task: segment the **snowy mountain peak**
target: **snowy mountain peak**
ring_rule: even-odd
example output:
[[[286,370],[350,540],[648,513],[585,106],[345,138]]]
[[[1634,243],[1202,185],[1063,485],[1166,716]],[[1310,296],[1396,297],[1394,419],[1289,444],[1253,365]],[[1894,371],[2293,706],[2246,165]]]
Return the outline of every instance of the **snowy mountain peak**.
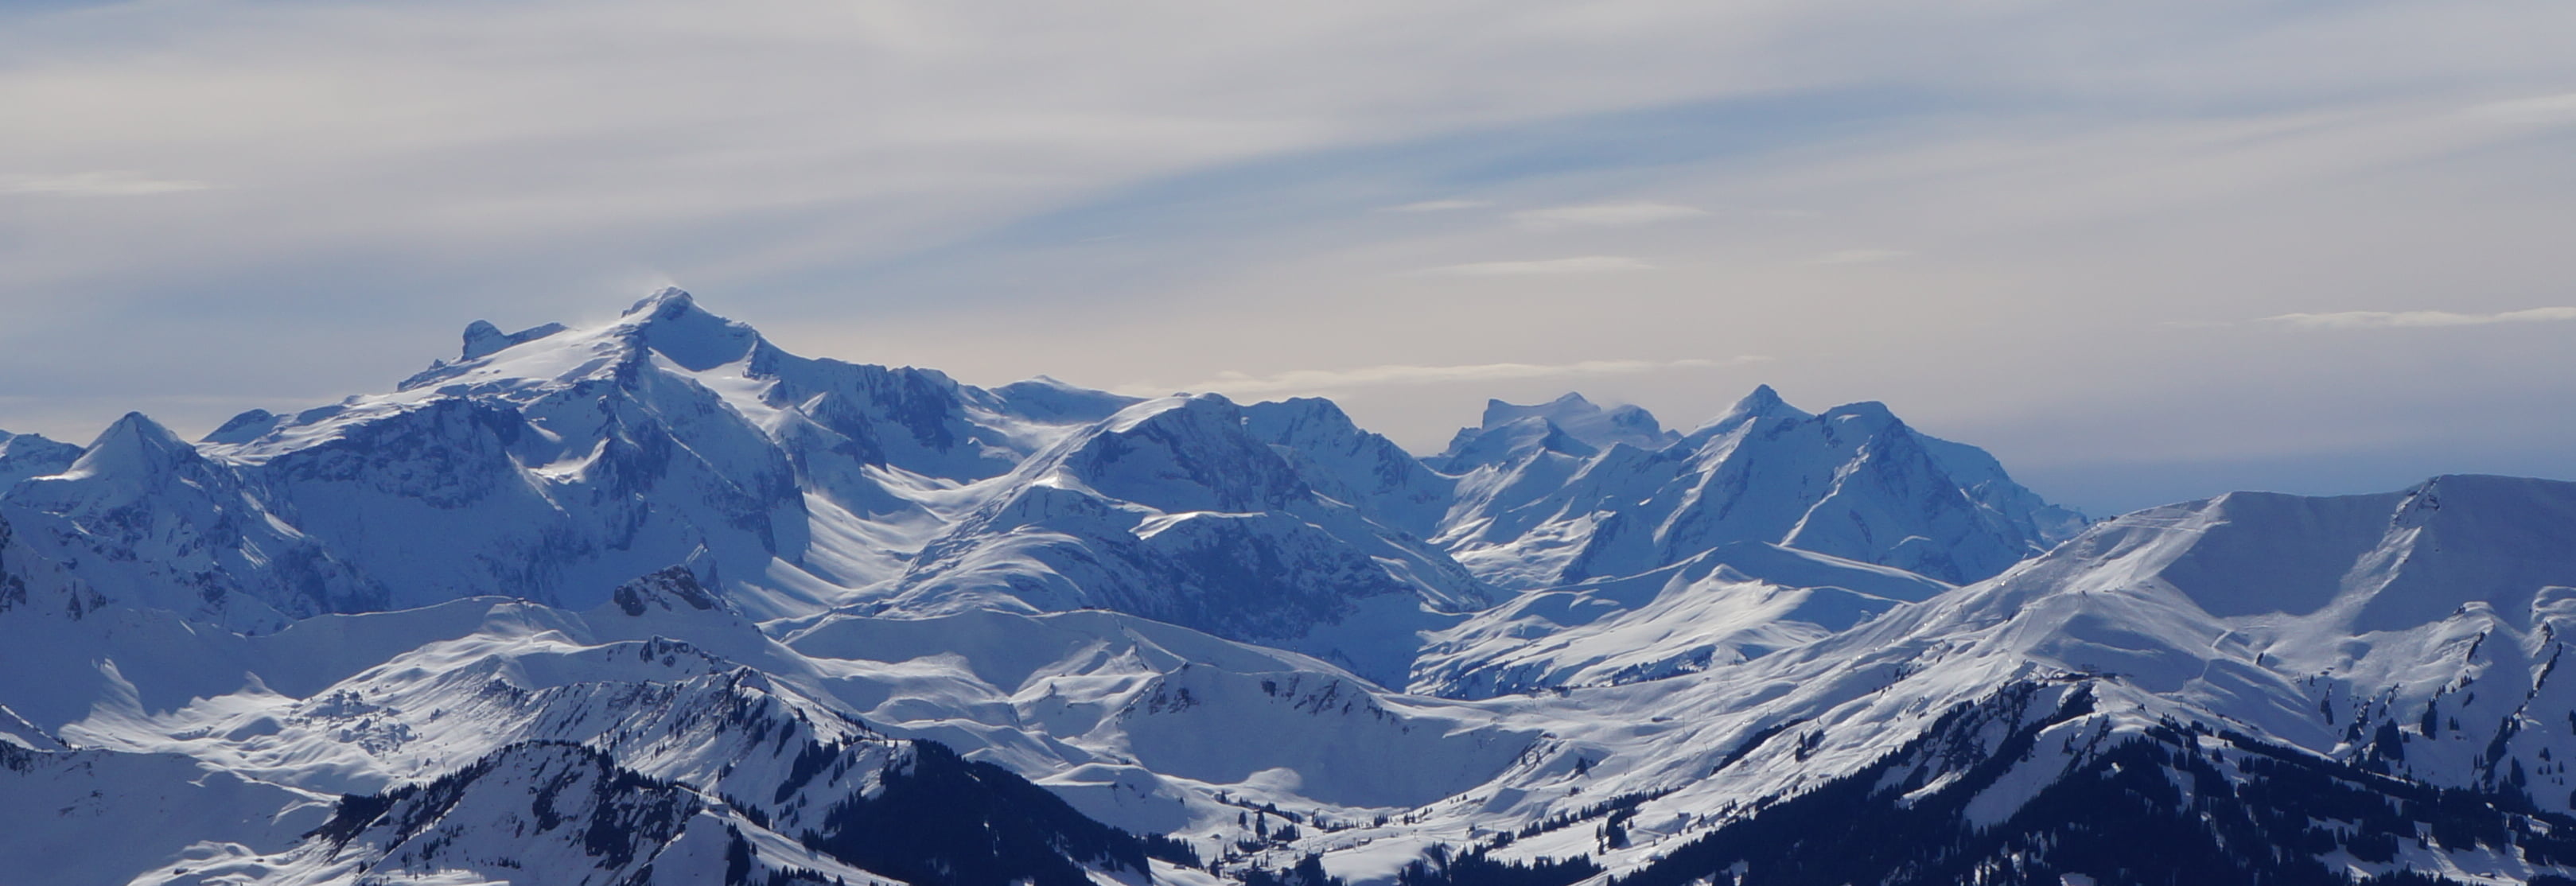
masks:
[[[1095,490],[1118,499],[1145,504],[1167,511],[1214,511],[1244,513],[1277,510],[1311,491],[1294,470],[1246,429],[1243,409],[1219,394],[1204,394],[1151,400],[1126,408],[1073,442],[1077,444],[1055,461],[1058,468]]]
[[[1885,404],[1875,401],[1861,401],[1839,405],[1813,415],[1790,409],[1772,413],[1765,417],[1784,422],[1811,422],[1822,428],[1828,438],[1840,441],[1875,441],[1880,448],[1896,444],[1900,440],[1909,445],[1917,443],[1923,436],[1896,415]]]
[[[1577,392],[1569,392],[1556,399],[1543,404],[1529,405],[1515,405],[1499,399],[1489,399],[1480,420],[1483,427],[1492,428],[1517,419],[1533,415],[1552,418],[1570,417],[1599,412],[1599,407]]]
[[[1799,412],[1787,404],[1774,388],[1767,384],[1760,384],[1730,407],[1729,414],[1750,415],[1782,414]]]
[[[1320,397],[1297,397],[1284,400],[1264,402],[1247,408],[1248,412],[1262,415],[1261,421],[1292,425],[1313,425],[1328,428],[1335,432],[1355,432],[1359,430],[1356,424],[1336,402]]]
[[[633,304],[612,324],[577,329],[551,322],[509,333],[487,320],[475,320],[464,329],[460,357],[439,363],[399,385],[401,391],[444,385],[466,378],[480,379],[571,382],[590,377],[611,364],[595,358],[606,357],[619,364],[657,354],[688,372],[700,372],[746,358],[764,341],[752,327],[704,311],[690,294],[675,288],[666,288]],[[540,340],[550,343],[544,349],[512,350]]]
[[[159,476],[181,462],[198,456],[196,448],[165,427],[139,412],[128,412],[98,436],[66,473],[83,477],[98,475]]]
[[[666,286],[637,301],[621,313],[621,318],[634,317],[640,314],[675,317],[696,309],[694,296],[677,286]]]
[[[564,331],[568,328],[559,323],[549,323],[512,333],[505,333],[487,320],[476,320],[464,330],[461,359],[470,360],[477,359],[517,345],[544,338]]]
[[[1317,491],[1358,508],[1375,520],[1425,538],[1434,535],[1455,495],[1455,480],[1438,474],[1388,439],[1358,427],[1338,405],[1320,398],[1296,398],[1285,401],[1256,404],[1245,409],[1247,427],[1259,438],[1281,452]]]
[[[1862,427],[1875,430],[1903,424],[1886,405],[1877,401],[1861,401],[1833,407],[1822,416],[1829,421]]]
[[[629,330],[655,352],[690,371],[703,371],[745,358],[763,340],[753,327],[715,315],[700,308],[690,294],[675,287],[668,287],[632,305],[621,317],[621,329]]]
[[[1730,406],[1725,412],[1694,430],[1689,437],[1700,438],[1725,434],[1745,424],[1760,420],[1803,421],[1816,417],[1789,404],[1769,384],[1762,384]]]
[[[1613,445],[1622,444],[1649,451],[1660,450],[1682,439],[1680,435],[1665,429],[1648,411],[1627,404],[1606,410],[1577,393],[1569,393],[1545,404],[1521,405],[1490,399],[1477,427],[1460,429],[1443,452],[1424,461],[1444,473],[1459,474],[1545,452],[1578,459],[1589,458]]]
[[[1570,392],[1552,401],[1535,405],[1518,405],[1490,399],[1481,418],[1481,430],[1492,431],[1529,418],[1540,418],[1591,448],[1605,448],[1615,443],[1624,443],[1644,449],[1658,449],[1679,439],[1679,435],[1663,429],[1655,417],[1641,407],[1622,405],[1606,409],[1575,392]]]
[[[1139,398],[1084,388],[1044,375],[1034,377],[990,390],[1008,412],[1037,420],[1052,422],[1086,422],[1099,421],[1141,401]]]

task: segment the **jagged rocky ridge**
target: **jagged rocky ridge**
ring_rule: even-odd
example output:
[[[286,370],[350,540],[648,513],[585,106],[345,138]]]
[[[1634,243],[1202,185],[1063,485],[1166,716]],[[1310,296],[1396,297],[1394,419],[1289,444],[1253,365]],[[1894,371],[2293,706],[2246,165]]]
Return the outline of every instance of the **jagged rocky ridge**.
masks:
[[[1243,405],[1208,396],[1141,401],[1040,380],[983,390],[928,372],[798,359],[668,291],[598,329],[469,327],[463,352],[386,393],[291,415],[251,412],[195,444],[132,415],[84,449],[0,438],[0,463],[30,466],[0,501],[0,799],[4,868],[55,882],[1048,882],[1461,884],[1927,882],[2552,882],[2568,873],[2576,703],[2558,670],[2576,576],[2576,484],[2449,476],[2391,495],[2314,498],[2245,493],[2086,523],[2014,484],[1984,453],[1919,434],[1872,403],[1806,414],[1765,390],[1687,434],[1573,397],[1534,407],[1495,404],[1442,455],[1418,460],[1319,399]],[[14,847],[148,831],[127,855],[67,858]]]

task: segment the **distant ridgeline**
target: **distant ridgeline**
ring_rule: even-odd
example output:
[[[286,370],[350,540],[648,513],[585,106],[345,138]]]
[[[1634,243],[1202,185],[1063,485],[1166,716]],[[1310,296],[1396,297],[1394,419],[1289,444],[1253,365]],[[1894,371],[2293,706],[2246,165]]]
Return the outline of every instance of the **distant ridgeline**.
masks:
[[[1741,884],[2576,883],[2576,680],[2559,673],[2576,616],[2576,483],[2450,475],[2395,493],[2319,498],[2245,492],[2092,521],[2022,488],[1983,450],[1923,435],[1874,402],[1801,412],[1765,386],[1687,432],[1629,405],[1492,403],[1438,455],[1413,455],[1318,398],[1243,405],[1212,394],[1143,400],[1040,379],[982,389],[931,371],[802,358],[666,289],[599,327],[467,328],[461,352],[383,392],[293,413],[247,412],[196,442],[132,413],[84,447],[0,432],[0,880],[53,884],[862,883],[985,886],[1168,882],[1257,886],[1737,886]]]

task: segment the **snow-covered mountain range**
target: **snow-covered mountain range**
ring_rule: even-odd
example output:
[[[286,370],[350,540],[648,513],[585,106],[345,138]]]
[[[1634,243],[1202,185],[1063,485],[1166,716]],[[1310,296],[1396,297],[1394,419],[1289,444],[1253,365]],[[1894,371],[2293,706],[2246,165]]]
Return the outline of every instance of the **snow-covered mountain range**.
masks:
[[[1418,458],[1318,398],[1242,405],[1212,394],[1142,400],[1041,379],[982,389],[932,371],[803,358],[668,289],[596,328],[468,326],[459,352],[384,392],[291,412],[250,411],[196,442],[130,414],[83,447],[0,433],[0,883],[811,883],[1564,886],[1576,884],[2565,882],[2576,870],[2576,689],[2557,671],[2576,620],[2576,483],[2453,475],[2398,492],[2324,499],[2245,492],[2095,521],[2041,500],[1980,449],[1923,435],[1874,402],[1805,413],[1766,387],[1690,431],[1572,395],[1533,407],[1494,402],[1440,454]]]

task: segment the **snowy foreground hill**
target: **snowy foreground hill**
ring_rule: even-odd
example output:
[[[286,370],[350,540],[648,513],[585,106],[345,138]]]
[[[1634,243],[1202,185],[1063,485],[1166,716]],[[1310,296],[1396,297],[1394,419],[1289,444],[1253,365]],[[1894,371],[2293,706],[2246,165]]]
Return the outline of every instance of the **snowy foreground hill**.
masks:
[[[131,414],[84,447],[0,432],[0,884],[703,884],[1564,886],[1574,884],[2576,883],[2576,678],[2558,673],[2576,626],[2576,483],[2454,475],[2388,494],[2320,498],[2245,492],[2092,522],[2040,499],[1979,449],[1923,435],[1874,402],[1805,413],[1766,388],[1688,431],[1628,406],[1493,404],[1441,454],[1416,458],[1320,399],[1242,405],[1210,394],[1139,400],[1042,379],[982,389],[938,373],[796,357],[667,289],[599,328],[469,326],[460,352],[387,391],[291,413],[247,412],[197,442]]]

